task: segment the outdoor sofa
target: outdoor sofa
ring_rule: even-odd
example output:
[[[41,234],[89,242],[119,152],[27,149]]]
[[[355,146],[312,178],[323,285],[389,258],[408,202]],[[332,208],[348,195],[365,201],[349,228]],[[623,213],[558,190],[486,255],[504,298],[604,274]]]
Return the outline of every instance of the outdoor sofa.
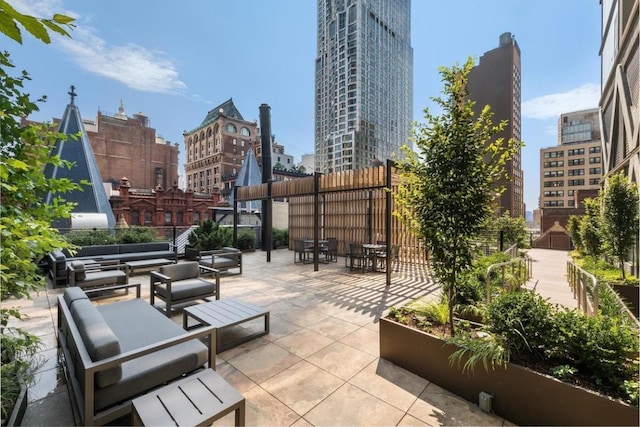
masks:
[[[68,251],[54,251],[47,256],[47,260],[48,274],[53,283],[54,287],[67,286],[67,270],[68,262],[75,260],[116,261],[121,264],[131,261],[155,259],[163,258],[176,261],[177,255],[169,242],[149,242],[147,243],[115,244],[103,245],[84,246],[79,249],[75,255],[71,255]]]
[[[88,299],[92,291],[85,291],[77,287],[67,288],[58,298],[58,346],[62,351],[67,378],[72,387],[73,399],[81,418],[81,425],[102,425],[131,413],[133,399],[179,378],[207,367],[215,369],[215,327],[199,328],[192,332],[185,331],[178,325],[140,298],[140,284],[115,286],[111,289],[130,287],[136,287],[136,298],[97,306]]]

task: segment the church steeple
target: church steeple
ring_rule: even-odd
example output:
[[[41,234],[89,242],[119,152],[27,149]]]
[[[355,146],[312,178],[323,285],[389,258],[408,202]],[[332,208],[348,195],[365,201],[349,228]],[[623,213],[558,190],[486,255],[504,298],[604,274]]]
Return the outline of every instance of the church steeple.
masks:
[[[66,140],[57,139],[50,155],[58,155],[62,159],[74,163],[71,169],[55,167],[51,164],[47,164],[44,171],[45,178],[66,178],[78,183],[82,180],[88,181],[92,186],[84,186],[84,191],[75,191],[63,194],[64,200],[78,204],[71,213],[101,213],[105,215],[110,229],[114,228],[116,223],[102,179],[98,169],[97,162],[81,118],[80,112],[74,101],[76,96],[75,87],[71,86],[69,94],[71,99],[64,112],[58,131],[68,136]],[[45,203],[51,203],[55,195],[49,192],[45,197]],[[63,228],[67,226],[62,219],[56,226]]]

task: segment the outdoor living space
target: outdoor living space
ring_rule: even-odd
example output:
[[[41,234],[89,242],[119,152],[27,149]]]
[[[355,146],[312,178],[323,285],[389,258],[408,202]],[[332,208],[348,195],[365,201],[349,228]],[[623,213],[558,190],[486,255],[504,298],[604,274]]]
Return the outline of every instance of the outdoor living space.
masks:
[[[322,264],[316,272],[312,264],[303,265],[291,263],[292,251],[283,249],[271,251],[271,262],[267,262],[267,252],[257,251],[243,255],[243,275],[221,274],[220,299],[232,298],[267,309],[271,316],[269,333],[218,353],[216,371],[246,398],[246,425],[334,425],[513,425],[496,415],[482,412],[479,407],[379,357],[379,319],[391,306],[398,306],[420,296],[438,296],[439,290],[423,267],[400,263],[389,287],[385,285],[386,273],[361,275],[346,268],[342,257],[337,263]],[[49,287],[30,301],[6,301],[5,305],[16,302],[29,317],[20,326],[41,337],[43,343],[42,364],[29,391],[29,403],[22,425],[76,425],[66,382],[57,356],[55,330],[57,296],[64,290]],[[228,335],[252,334],[264,327],[263,319],[256,319],[230,330]],[[130,281],[142,284],[143,298],[149,302],[149,274],[141,273]],[[109,304],[129,296],[119,294],[113,297],[96,300],[95,304]],[[230,413],[213,425],[234,425],[234,416]],[[178,307],[171,319],[182,327],[183,310]],[[131,419],[120,419],[119,424],[130,425]]]

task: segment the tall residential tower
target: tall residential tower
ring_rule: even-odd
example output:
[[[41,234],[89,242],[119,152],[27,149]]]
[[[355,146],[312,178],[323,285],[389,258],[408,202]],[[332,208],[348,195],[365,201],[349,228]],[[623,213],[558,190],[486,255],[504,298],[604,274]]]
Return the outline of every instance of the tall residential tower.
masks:
[[[413,52],[410,41],[411,0],[318,0],[317,54],[315,68],[315,157],[316,171],[327,173],[366,167],[389,158],[401,158],[400,147],[408,142],[413,114]]]
[[[476,102],[474,109],[477,115],[485,105],[490,105],[494,116],[494,124],[507,119],[507,126],[496,138],[514,139],[521,140],[521,69],[520,48],[511,33],[507,32],[500,35],[499,40],[499,47],[484,53],[480,60],[478,65],[473,68],[469,76],[468,87],[470,97]],[[505,185],[505,192],[501,195],[500,206],[500,214],[506,211],[510,212],[511,218],[523,217],[525,213],[523,198],[523,172],[521,166],[521,154],[519,150],[506,165],[506,172],[509,178]]]

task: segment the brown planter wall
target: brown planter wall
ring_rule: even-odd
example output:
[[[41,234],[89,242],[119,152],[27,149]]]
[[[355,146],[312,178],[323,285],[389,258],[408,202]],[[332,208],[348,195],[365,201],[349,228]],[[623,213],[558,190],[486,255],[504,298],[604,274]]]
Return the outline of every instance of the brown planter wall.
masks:
[[[640,413],[637,408],[609,398],[571,385],[514,364],[509,364],[507,369],[498,367],[487,373],[482,365],[477,366],[473,372],[462,374],[462,368],[449,363],[449,355],[456,350],[454,346],[445,344],[440,338],[383,318],[380,321],[380,356],[468,400],[477,404],[480,391],[493,395],[492,408],[494,413],[510,421],[520,425],[626,425],[637,426]]]
[[[640,286],[620,285],[614,284],[613,288],[628,305],[629,308],[634,315],[635,315],[637,319],[640,315]]]

